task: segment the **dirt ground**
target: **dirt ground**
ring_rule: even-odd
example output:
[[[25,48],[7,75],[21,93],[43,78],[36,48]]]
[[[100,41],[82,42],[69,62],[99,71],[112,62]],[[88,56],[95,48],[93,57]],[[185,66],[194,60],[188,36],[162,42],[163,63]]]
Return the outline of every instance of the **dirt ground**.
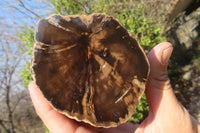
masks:
[[[200,123],[200,68],[197,68],[195,64],[196,63],[192,63],[192,64],[187,65],[184,67],[183,68],[184,73],[182,76],[183,80],[177,81],[177,82],[174,86],[174,91],[178,99],[187,109],[192,116],[194,116]]]

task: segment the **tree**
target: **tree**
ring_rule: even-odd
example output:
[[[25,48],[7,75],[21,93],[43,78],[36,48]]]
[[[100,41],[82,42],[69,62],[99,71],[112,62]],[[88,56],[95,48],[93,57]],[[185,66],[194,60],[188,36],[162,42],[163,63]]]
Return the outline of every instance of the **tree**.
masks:
[[[138,0],[81,0],[40,0],[40,8],[31,7],[32,2],[38,2],[38,0],[32,0],[28,1],[24,0],[13,0],[13,3],[5,0],[2,0],[2,2],[8,3],[8,8],[12,9],[12,12],[18,12],[18,15],[14,14],[15,13],[10,14],[13,23],[9,25],[10,21],[1,21],[3,24],[4,29],[0,31],[1,37],[1,44],[4,44],[4,50],[1,46],[0,57],[0,61],[2,62],[0,65],[0,71],[5,73],[1,73],[0,78],[2,81],[0,88],[0,101],[5,103],[4,110],[2,110],[2,104],[0,104],[0,133],[2,128],[4,131],[11,132],[14,126],[14,132],[18,131],[16,128],[17,126],[16,120],[15,113],[19,104],[24,98],[20,99],[25,95],[18,92],[14,93],[15,88],[23,88],[15,84],[16,76],[18,71],[20,71],[19,68],[22,59],[25,64],[21,73],[21,77],[23,78],[23,83],[25,87],[32,79],[30,72],[30,59],[32,51],[32,47],[34,42],[34,27],[39,18],[49,16],[50,13],[55,13],[64,15],[79,14],[104,13],[112,16],[118,19],[132,34],[140,43],[147,53],[151,48],[161,41],[166,40],[161,35],[162,26],[166,23],[168,5],[170,5],[169,0],[162,0],[164,1],[156,0],[152,1]],[[146,117],[148,108],[146,100],[144,95],[136,111],[136,112],[130,120],[130,121],[138,123],[142,121]],[[10,61],[10,63],[6,63],[12,73],[12,65],[17,66],[12,74],[8,72],[11,78],[10,85],[4,86],[4,77],[9,78],[9,76],[5,75],[6,65],[3,65],[3,59],[5,62],[6,58],[5,53],[7,53]],[[176,73],[182,69],[178,68],[170,67],[171,75],[173,81],[177,81],[180,75]],[[22,41],[20,42],[13,33],[14,31],[10,32],[10,28],[17,30],[19,39]],[[18,49],[19,51],[22,50],[22,53],[13,53],[8,51],[14,51],[13,47]],[[6,114],[8,107],[12,115],[8,115]],[[170,62],[170,64],[178,64],[177,60]],[[22,47],[16,43],[23,43]],[[16,60],[14,60],[14,56],[18,55]],[[13,99],[12,98],[18,94],[17,98]],[[9,45],[8,49],[5,39]],[[199,47],[197,52],[199,55]],[[16,18],[17,15],[21,18]],[[28,133],[28,126],[26,129]],[[21,81],[19,79],[19,84]],[[6,102],[6,97],[8,102]],[[18,125],[19,127],[23,126]],[[1,18],[1,16],[0,19],[5,20]]]
[[[0,23],[0,133],[30,133],[35,131],[38,132],[37,130],[32,130],[38,122],[39,118],[34,111],[34,109],[29,102],[31,101],[27,90],[22,85],[22,78],[20,78],[20,73],[24,67],[25,63],[24,58],[22,51],[24,46],[22,42],[21,42],[16,34],[17,31],[21,30],[21,26],[26,20],[24,19],[29,19],[28,21],[32,20],[36,22],[39,16],[31,10],[27,3],[25,4],[23,0],[19,0],[7,1],[2,0],[0,3],[1,8]],[[6,13],[11,12],[13,13]]]
[[[13,88],[18,89],[19,89],[19,86],[18,86],[21,81],[21,79],[18,79],[16,76],[16,72],[19,71],[18,67],[20,63],[20,57],[18,53],[20,47],[19,45],[21,44],[17,38],[9,33],[3,32],[1,32],[0,37],[0,55],[1,53],[0,62],[1,60],[0,67],[0,92],[1,98],[0,100],[5,100],[6,106],[5,112],[4,113],[0,112],[5,115],[3,116],[1,116],[0,119],[0,124],[3,129],[8,133],[16,133],[16,127],[14,121],[14,117],[13,115],[16,108],[22,97],[21,97],[14,102],[15,101],[11,101],[12,91]],[[0,111],[4,111],[3,109]]]

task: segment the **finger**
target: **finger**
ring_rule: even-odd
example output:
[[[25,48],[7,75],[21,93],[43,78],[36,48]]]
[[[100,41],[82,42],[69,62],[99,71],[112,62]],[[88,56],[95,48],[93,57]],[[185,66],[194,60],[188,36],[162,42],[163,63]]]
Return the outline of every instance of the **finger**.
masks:
[[[56,132],[61,133],[63,132],[58,130],[64,130],[68,129],[69,132],[73,132],[77,127],[77,125],[70,120],[64,116],[55,111],[50,105],[36,85],[35,82],[31,82],[28,87],[29,89],[30,95],[32,99],[33,103],[37,113],[43,121],[47,127],[47,128],[51,130],[51,132],[58,131]]]
[[[61,114],[54,110],[49,103],[44,97],[40,90],[38,88],[35,82],[31,82],[28,87],[29,89],[30,95],[37,113],[43,121],[47,127],[51,132],[52,133],[75,133],[73,132],[80,133],[94,133],[91,130],[83,126],[79,126],[77,123]]]
[[[179,132],[183,133],[196,132],[195,130],[197,130],[197,126],[196,125],[192,123],[192,119],[187,111],[184,107],[180,105],[175,96],[168,77],[167,74],[167,68],[168,60],[171,54],[173,49],[171,44],[166,42],[158,45],[152,49],[148,55],[148,57],[150,64],[150,73],[146,88],[146,94],[149,105],[149,113],[148,117],[144,120],[136,130],[136,133],[147,132]]]
[[[166,106],[169,102],[174,104],[169,104],[172,106],[177,106],[177,104],[179,104],[173,92],[172,88],[170,84],[170,81],[168,77],[167,70],[168,61],[170,57],[173,50],[173,48],[171,44],[166,42],[159,44],[152,49],[148,55],[148,57],[150,64],[150,73],[149,78],[147,83],[146,92],[147,98],[150,108],[154,115],[158,110],[159,109],[165,112],[166,112],[169,107],[170,106]]]
[[[48,112],[52,110],[52,108],[49,104],[47,100],[45,99],[40,91],[36,85],[34,81],[32,81],[29,85],[28,87],[31,98],[37,113],[39,116],[42,116]]]
[[[173,50],[173,46],[170,43],[164,42],[165,43],[161,43],[156,46],[152,49],[148,55],[148,57],[150,64],[150,77],[154,79],[154,80],[163,81],[164,81],[164,82],[168,80],[167,69],[168,61],[170,57]],[[161,81],[160,83],[162,83]]]
[[[137,128],[139,125],[137,124],[133,124],[128,122],[123,124],[122,124],[117,127],[107,128],[109,129],[103,128],[97,131],[100,133],[134,133],[134,132]]]

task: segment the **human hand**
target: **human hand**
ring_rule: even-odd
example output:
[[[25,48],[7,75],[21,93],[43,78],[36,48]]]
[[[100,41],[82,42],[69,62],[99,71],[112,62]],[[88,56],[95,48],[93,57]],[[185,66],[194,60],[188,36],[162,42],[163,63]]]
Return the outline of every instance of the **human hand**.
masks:
[[[196,121],[192,118],[186,110],[177,100],[174,94],[167,75],[167,68],[168,60],[172,52],[173,48],[171,44],[167,43],[161,43],[153,48],[148,55],[148,60],[149,58],[151,72],[146,86],[146,92],[147,100],[149,104],[149,116],[139,125],[135,125],[130,123],[126,123],[119,126],[115,128],[110,128],[106,129],[102,128],[95,128],[79,122],[74,122],[76,121],[70,119],[54,110],[49,103],[44,97],[36,85],[34,81],[29,84],[29,91],[35,108],[37,113],[50,131],[52,133],[95,133],[99,132],[110,133],[131,133],[135,131],[135,133],[193,133],[200,132],[200,128]]]

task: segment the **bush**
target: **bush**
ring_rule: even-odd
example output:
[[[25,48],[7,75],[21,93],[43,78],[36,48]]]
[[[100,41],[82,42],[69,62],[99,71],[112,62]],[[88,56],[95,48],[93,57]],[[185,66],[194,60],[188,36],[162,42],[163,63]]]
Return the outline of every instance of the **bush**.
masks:
[[[30,56],[29,57],[31,56],[34,42],[34,35],[33,28],[30,27],[30,28],[26,26],[24,26],[23,29],[24,29],[23,31],[19,33],[19,31],[17,34],[20,40],[24,43],[25,47],[22,49],[22,53],[26,56]],[[27,87],[29,83],[29,82],[33,80],[31,75],[30,68],[30,60],[26,60],[25,58],[25,66],[23,71],[21,71],[21,77],[23,80],[23,82],[22,82],[25,87]]]
[[[145,49],[146,53],[153,47],[157,44],[161,42],[166,40],[165,38],[161,36],[161,31],[162,27],[157,27],[155,21],[148,20],[143,17],[144,9],[143,5],[138,5],[136,9],[127,8],[123,8],[123,10],[117,10],[118,7],[112,5],[116,5],[117,1],[111,0],[112,1],[104,0],[100,0],[96,1],[88,0],[73,1],[69,0],[49,0],[52,4],[54,8],[54,12],[58,14],[66,15],[75,14],[88,14],[96,12],[100,13],[104,13],[112,16],[118,19],[126,29],[128,29],[132,35],[136,38],[144,49]],[[139,105],[136,110],[132,117],[131,117],[129,121],[136,123],[140,123],[143,119],[144,120],[148,113],[148,106],[145,95],[141,98]],[[24,31],[18,34],[20,39],[23,41],[27,49],[27,50],[23,51],[27,55],[31,55],[32,51],[33,43],[34,43],[33,30],[30,28],[24,28]],[[24,71],[21,72],[21,76],[24,80],[24,85],[27,86],[28,84],[32,79],[30,73],[30,61],[27,61],[25,66]]]

